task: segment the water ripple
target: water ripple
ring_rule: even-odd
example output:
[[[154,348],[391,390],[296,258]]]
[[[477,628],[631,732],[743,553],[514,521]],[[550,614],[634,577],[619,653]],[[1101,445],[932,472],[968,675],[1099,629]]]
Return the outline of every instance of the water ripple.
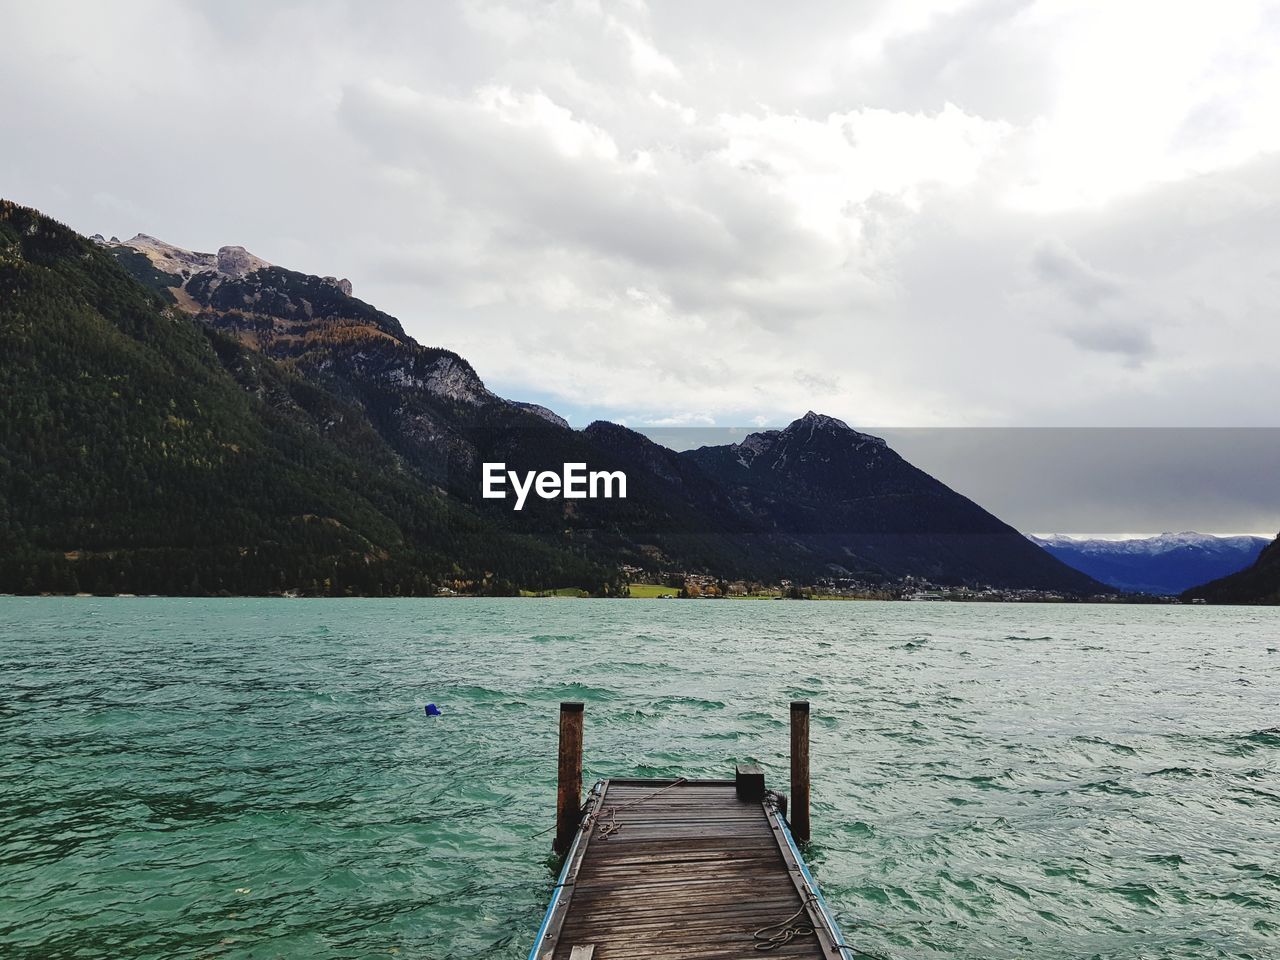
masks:
[[[649,602],[138,600],[0,598],[0,956],[22,960],[106,958],[520,958],[526,953],[554,881],[546,831],[553,812],[557,702],[586,702],[586,776],[728,776],[735,761],[761,762],[774,787],[787,789],[787,700],[813,700],[814,869],[851,940],[883,958],[1280,957],[1280,731],[1274,612],[1160,607]],[[437,702],[444,715],[425,717],[424,703]]]

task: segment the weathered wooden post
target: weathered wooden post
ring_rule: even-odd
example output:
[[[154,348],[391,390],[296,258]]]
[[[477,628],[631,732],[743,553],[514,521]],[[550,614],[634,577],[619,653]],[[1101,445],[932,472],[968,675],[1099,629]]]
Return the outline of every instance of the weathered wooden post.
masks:
[[[809,761],[809,701],[792,701],[790,707],[791,756],[791,775],[790,826],[792,834],[798,842],[804,843],[810,840],[810,784]]]
[[[557,820],[554,848],[557,853],[564,855],[572,844],[579,825],[581,812],[583,723],[583,702],[562,702],[560,706],[558,769]]]

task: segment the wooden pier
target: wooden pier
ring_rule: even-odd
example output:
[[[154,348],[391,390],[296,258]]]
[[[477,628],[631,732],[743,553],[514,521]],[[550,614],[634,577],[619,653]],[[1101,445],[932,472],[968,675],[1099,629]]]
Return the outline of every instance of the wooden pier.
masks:
[[[566,858],[529,960],[636,960],[659,957],[677,960],[731,960],[765,955],[836,960],[853,957],[803,860],[795,835],[808,839],[808,703],[792,704],[792,796],[804,805],[791,811],[796,835],[786,817],[787,798],[767,790],[759,767],[739,766],[734,780],[658,780],[612,779],[599,782],[581,804],[582,704],[562,704],[556,847]]]

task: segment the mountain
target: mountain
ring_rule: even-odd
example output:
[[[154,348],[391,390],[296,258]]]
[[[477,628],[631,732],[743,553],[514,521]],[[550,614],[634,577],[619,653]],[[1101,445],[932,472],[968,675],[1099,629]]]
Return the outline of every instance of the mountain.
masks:
[[[504,516],[478,499],[480,463],[500,460],[519,470],[553,468],[564,462],[585,462],[625,471],[632,482],[627,503],[578,503],[568,518],[559,504],[535,503],[507,523],[524,532],[550,534],[568,526],[604,557],[641,566],[665,565],[768,580],[844,575],[883,581],[912,575],[946,583],[969,582],[1090,592],[1100,586],[1045,556],[989,514],[908,464],[879,441],[851,430],[841,422],[811,413],[785,430],[753,435],[740,445],[678,455],[625,428],[600,421],[577,433],[548,409],[503,399],[488,391],[468,363],[447,349],[420,347],[392,318],[351,297],[351,287],[257,262],[257,270],[226,270],[227,250],[236,250],[236,265],[246,258],[241,248],[222,248],[216,255],[192,253],[144,236],[112,248],[146,256],[151,270],[137,274],[153,282],[157,270],[197,319],[284,363],[319,386],[359,404],[374,427],[413,468],[500,522]],[[798,512],[794,490],[782,490],[781,509],[747,495],[759,487],[718,469],[717,449],[732,463],[773,441],[781,445],[781,462],[794,455],[796,470],[773,470],[763,476],[803,481],[810,463],[830,462],[822,484],[808,494],[809,512]]]
[[[1280,604],[1280,537],[1265,546],[1253,564],[1244,569],[1216,580],[1193,587],[1182,594],[1183,600],[1203,600],[1211,603],[1232,604]]]
[[[0,200],[0,571],[0,591],[258,593],[295,589],[316,593],[433,594],[439,584],[462,578],[496,590],[506,583],[600,585],[617,574],[575,552],[501,529],[420,480],[353,403],[189,317],[133,278],[110,252],[31,210]]]
[[[621,563],[723,572],[735,576],[760,576],[754,554],[724,536],[726,529],[667,488],[664,478],[643,469],[628,469],[629,489],[626,501],[543,501],[532,497],[518,514],[507,503],[487,501],[481,497],[481,467],[484,462],[501,462],[516,472],[556,470],[568,462],[590,463],[594,469],[625,469],[635,466],[618,458],[596,430],[576,431],[546,407],[508,400],[490,392],[468,362],[448,349],[424,346],[407,336],[394,318],[353,297],[348,283],[299,273],[264,263],[247,273],[223,269],[225,248],[215,254],[194,253],[146,236],[105,245],[136,278],[165,294],[201,325],[274,362],[328,396],[340,398],[367,429],[381,438],[410,472],[497,526],[564,546],[614,569]]]
[[[1178,533],[1165,533],[1156,537],[1126,540],[1077,539],[1058,535],[1045,538],[1031,537],[1032,541],[1067,564],[1121,591],[1173,596],[1191,587],[1239,571],[1253,563],[1268,542],[1265,538],[1248,536],[1218,537],[1191,532]]]
[[[619,589],[622,564],[660,573],[686,571],[771,582],[846,575],[884,583],[910,576],[934,581],[1091,593],[1101,585],[1054,559],[987,512],[907,463],[882,442],[817,413],[733,445],[676,453],[620,425],[599,422],[576,431],[549,409],[496,396],[464,358],[443,347],[419,344],[396,319],[354,296],[350,281],[287,270],[233,245],[201,254],[143,234],[126,241],[84,238],[33,211],[5,201],[0,212],[0,590],[374,594],[432,593],[441,587],[492,592],[574,585],[605,593]],[[524,509],[482,496],[481,465],[500,461],[521,474],[576,462],[627,475],[626,499],[529,499]]]
[[[1048,555],[990,513],[904,460],[881,439],[853,430],[841,420],[811,412],[783,429],[753,433],[737,444],[703,447],[683,455],[726,490],[730,499],[768,535],[793,542],[812,564],[835,574],[889,580],[914,576],[945,584],[986,583],[1009,587],[1057,589],[1077,593],[1101,592],[1100,584]]]

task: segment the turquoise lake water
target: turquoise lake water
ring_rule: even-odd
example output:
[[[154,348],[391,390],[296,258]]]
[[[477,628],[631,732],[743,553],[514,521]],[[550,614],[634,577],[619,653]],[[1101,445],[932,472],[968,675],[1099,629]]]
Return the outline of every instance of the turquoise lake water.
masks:
[[[547,829],[553,819],[557,703],[586,701],[586,782],[611,775],[729,777],[736,761],[761,761],[772,788],[787,790],[787,701],[807,697],[813,704],[814,839],[809,861],[849,940],[884,958],[1280,958],[1280,610],[1176,607],[713,601],[6,599],[0,599],[0,950],[2,958],[523,958],[553,885]],[[425,703],[437,702],[444,716],[424,717]]]

